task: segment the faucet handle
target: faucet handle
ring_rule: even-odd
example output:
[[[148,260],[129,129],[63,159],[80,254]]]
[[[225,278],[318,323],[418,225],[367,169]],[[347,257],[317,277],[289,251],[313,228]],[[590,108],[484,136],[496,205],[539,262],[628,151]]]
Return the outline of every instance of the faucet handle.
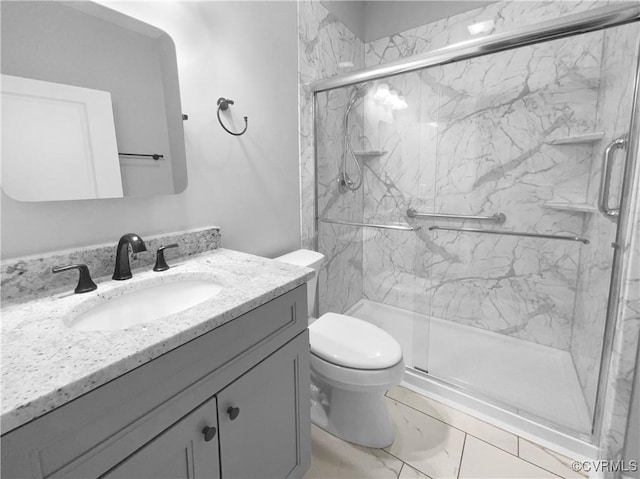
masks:
[[[97,285],[93,281],[90,275],[88,267],[84,264],[74,264],[66,266],[54,267],[52,270],[53,273],[57,273],[74,269],[79,269],[79,278],[78,283],[74,291],[76,294],[88,292],[92,291],[97,289]]]
[[[168,266],[164,257],[164,250],[170,248],[177,248],[178,244],[174,243],[166,246],[160,246],[157,251],[156,263],[152,271],[158,271],[156,272],[168,270],[170,267]]]

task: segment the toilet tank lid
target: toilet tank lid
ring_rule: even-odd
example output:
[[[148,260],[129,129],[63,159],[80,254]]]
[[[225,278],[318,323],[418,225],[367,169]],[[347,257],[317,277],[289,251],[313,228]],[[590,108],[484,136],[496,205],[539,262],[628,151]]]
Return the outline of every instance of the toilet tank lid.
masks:
[[[385,369],[395,365],[402,360],[402,351],[398,342],[384,330],[363,320],[349,316],[335,313],[326,313],[309,325],[310,335],[310,349],[313,354],[331,363],[349,368],[362,369]]]
[[[318,252],[304,249],[300,249],[278,257],[274,259],[294,265],[315,268],[321,263],[324,258],[324,255]]]

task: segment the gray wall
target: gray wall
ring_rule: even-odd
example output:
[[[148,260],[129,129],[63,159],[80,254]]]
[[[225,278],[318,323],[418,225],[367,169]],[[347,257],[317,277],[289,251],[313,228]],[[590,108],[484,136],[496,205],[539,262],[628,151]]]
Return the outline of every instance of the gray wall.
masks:
[[[1,213],[2,257],[9,258],[117,240],[124,233],[133,231],[143,236],[210,225],[222,226],[224,247],[267,256],[273,256],[299,247],[299,181],[297,123],[297,8],[295,2],[107,2],[103,4],[158,27],[171,35],[176,44],[183,110],[190,118],[185,124],[188,177],[189,184],[183,194],[140,198],[64,202],[22,203],[2,195]],[[216,99],[222,96],[235,99],[228,122],[235,128],[242,127],[242,116],[249,116],[249,132],[241,137],[233,137],[224,132],[216,121]]]
[[[354,34],[363,41],[366,36],[365,29],[366,5],[371,2],[356,0],[324,0],[319,2],[334,15]]]

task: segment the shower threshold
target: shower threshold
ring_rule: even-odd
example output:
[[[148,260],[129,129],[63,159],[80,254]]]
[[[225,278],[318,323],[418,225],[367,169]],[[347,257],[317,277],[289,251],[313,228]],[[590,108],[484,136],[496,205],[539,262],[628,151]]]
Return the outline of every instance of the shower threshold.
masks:
[[[591,419],[571,356],[568,352],[497,333],[428,316],[392,306],[363,299],[345,313],[377,325],[393,336],[402,346],[407,369],[404,380],[404,385],[425,395],[449,404],[519,435],[567,452],[585,457],[595,457],[596,449],[588,441],[591,430]],[[424,335],[424,339],[414,337],[414,329]],[[428,357],[428,363],[420,365],[417,359]],[[424,348],[420,352],[413,349],[419,345]]]

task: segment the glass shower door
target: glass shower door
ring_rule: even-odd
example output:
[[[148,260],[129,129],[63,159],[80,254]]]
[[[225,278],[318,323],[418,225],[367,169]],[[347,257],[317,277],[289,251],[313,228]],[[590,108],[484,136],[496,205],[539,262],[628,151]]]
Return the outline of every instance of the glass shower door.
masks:
[[[629,130],[632,83],[638,44],[638,25],[630,25],[525,47],[446,65],[439,70],[436,157],[422,157],[423,168],[434,170],[433,212],[442,214],[477,215],[486,219],[440,219],[421,223],[430,229],[430,242],[421,243],[423,258],[420,269],[430,271],[429,304],[425,310],[431,319],[428,353],[429,375],[462,387],[523,415],[529,415],[563,429],[590,435],[599,373],[616,224],[597,210],[603,149]],[[611,161],[620,166],[620,156]]]
[[[424,277],[414,268],[420,235],[424,233],[420,225],[411,222],[405,213],[416,197],[422,179],[418,160],[423,153],[424,133],[422,122],[423,108],[422,100],[423,88],[420,72],[415,72],[390,77],[374,82],[371,95],[366,99],[364,114],[365,147],[374,154],[365,160],[364,217],[366,222],[404,225],[412,230],[365,230],[364,255],[364,286],[363,297],[369,311],[362,310],[362,318],[374,319],[376,324],[394,336],[402,346],[405,364],[411,368],[418,364],[426,370],[428,355],[423,342],[429,331],[428,321],[421,321],[427,317],[420,314],[421,291]]]

